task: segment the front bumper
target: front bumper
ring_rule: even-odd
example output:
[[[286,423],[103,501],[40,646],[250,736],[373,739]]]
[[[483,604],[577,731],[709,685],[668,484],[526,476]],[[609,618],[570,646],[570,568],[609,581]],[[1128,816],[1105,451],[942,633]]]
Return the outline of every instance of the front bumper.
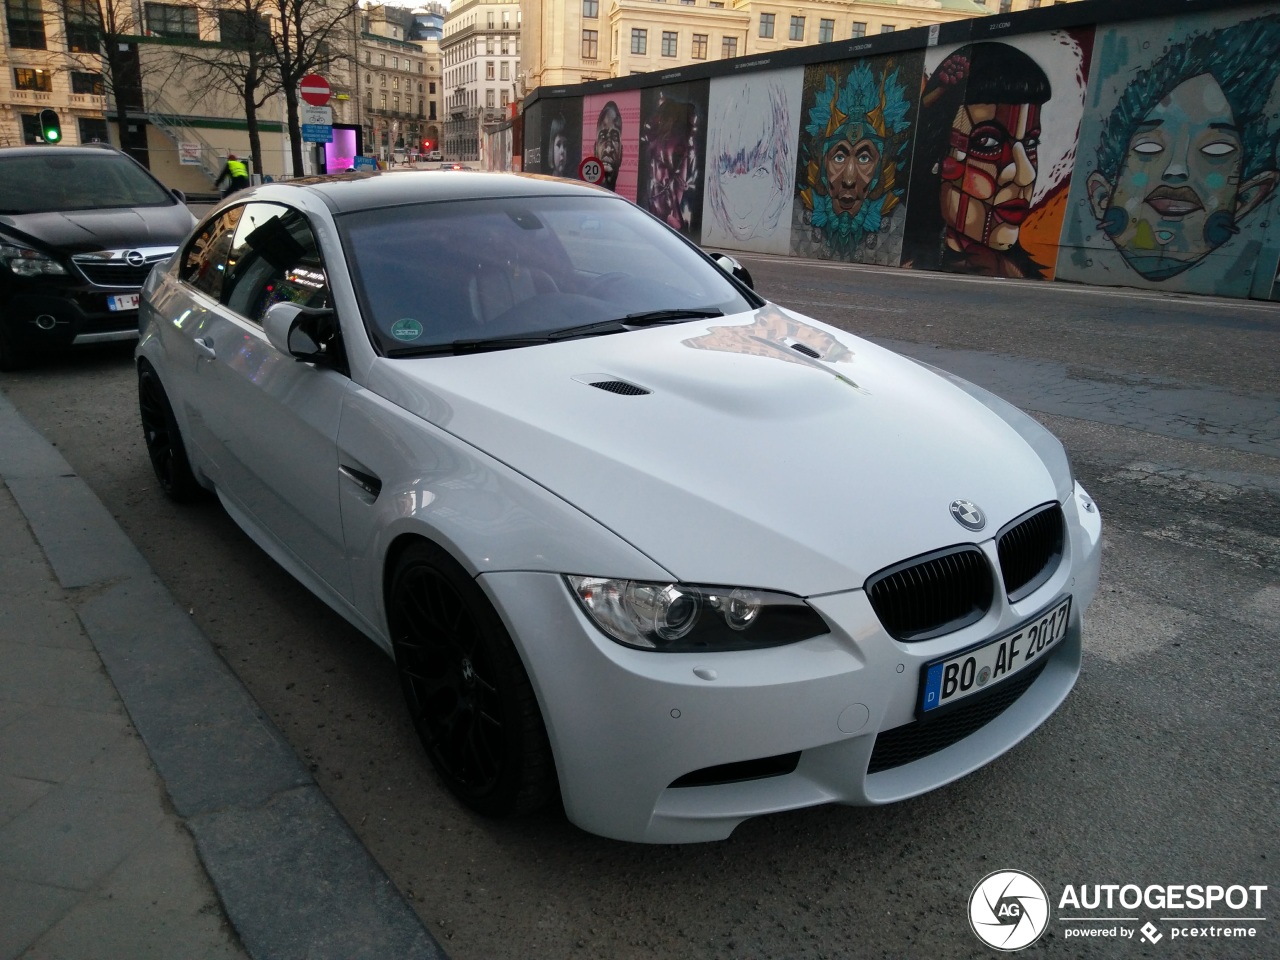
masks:
[[[979,622],[941,638],[917,643],[900,643],[885,633],[861,589],[809,599],[833,628],[828,635],[785,647],[732,653],[664,654],[626,648],[605,637],[583,614],[560,577],[543,573],[515,572],[484,574],[480,579],[508,626],[538,694],[557,766],[566,813],[581,828],[616,839],[664,843],[723,839],[746,818],[826,803],[876,806],[935,789],[986,764],[1026,737],[1052,713],[1071,690],[1080,669],[1083,613],[1096,591],[1100,562],[1101,519],[1079,485],[1063,509],[1068,533],[1063,559],[1051,579],[1016,604],[1001,602]],[[968,707],[916,724],[915,711],[921,667],[932,659],[1006,633],[1068,594],[1074,599],[1067,634],[1034,674],[1020,673],[967,700]],[[979,545],[996,562],[994,542]],[[867,772],[882,736],[875,772]],[[947,727],[965,723],[958,738]]]
[[[140,288],[125,286],[98,286],[73,276],[61,278],[43,278],[39,281],[10,279],[4,292],[6,305],[0,318],[6,336],[15,348],[27,351],[44,351],[61,349],[79,344],[138,338],[138,309],[112,310],[109,306],[112,297],[137,295]]]

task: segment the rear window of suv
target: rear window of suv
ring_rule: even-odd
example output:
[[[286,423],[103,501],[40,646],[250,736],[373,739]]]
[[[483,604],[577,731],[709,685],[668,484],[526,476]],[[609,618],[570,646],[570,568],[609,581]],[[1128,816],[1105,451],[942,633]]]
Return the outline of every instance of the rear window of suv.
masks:
[[[172,205],[176,199],[140,166],[125,156],[104,151],[100,154],[74,153],[50,153],[0,157],[0,214],[14,215],[36,213]]]

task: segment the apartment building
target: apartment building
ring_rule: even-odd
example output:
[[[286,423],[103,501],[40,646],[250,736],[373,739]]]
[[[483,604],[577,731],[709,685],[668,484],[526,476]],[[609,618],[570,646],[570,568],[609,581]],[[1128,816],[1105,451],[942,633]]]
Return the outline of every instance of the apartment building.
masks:
[[[525,0],[522,37],[521,94],[542,86],[549,87],[660,70],[712,60],[762,54],[781,49],[880,34],[964,18],[1011,12],[1075,0],[793,0]]]
[[[481,134],[485,126],[498,123],[509,115],[512,103],[516,100],[521,46],[522,3],[516,0],[455,0],[446,18],[440,45],[443,63],[445,94],[444,153],[447,159],[478,160]]]
[[[428,150],[438,149],[443,132],[443,72],[439,35],[431,37],[431,17],[420,16],[416,10],[379,4],[367,4],[361,8],[355,77],[365,153],[383,160],[398,156],[412,156]]]

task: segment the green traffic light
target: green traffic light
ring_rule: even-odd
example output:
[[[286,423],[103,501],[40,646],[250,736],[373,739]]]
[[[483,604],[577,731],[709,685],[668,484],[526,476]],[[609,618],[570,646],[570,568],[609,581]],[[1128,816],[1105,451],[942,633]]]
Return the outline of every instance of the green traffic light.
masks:
[[[49,144],[55,144],[61,142],[62,136],[59,117],[55,110],[46,109],[41,111],[40,116],[41,131],[43,140]]]

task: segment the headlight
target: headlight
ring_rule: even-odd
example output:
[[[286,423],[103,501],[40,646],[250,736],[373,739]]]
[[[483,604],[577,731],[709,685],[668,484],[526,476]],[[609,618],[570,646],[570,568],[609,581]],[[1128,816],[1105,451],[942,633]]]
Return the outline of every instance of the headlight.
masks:
[[[719,587],[574,576],[566,576],[570,589],[590,618],[603,632],[621,644],[641,649],[680,652],[747,650],[793,643],[830,632],[824,620],[802,598],[768,591],[736,587]]]
[[[45,254],[33,249],[19,246],[13,244],[0,242],[0,261],[16,275],[26,277],[64,275],[68,273],[62,265]]]

